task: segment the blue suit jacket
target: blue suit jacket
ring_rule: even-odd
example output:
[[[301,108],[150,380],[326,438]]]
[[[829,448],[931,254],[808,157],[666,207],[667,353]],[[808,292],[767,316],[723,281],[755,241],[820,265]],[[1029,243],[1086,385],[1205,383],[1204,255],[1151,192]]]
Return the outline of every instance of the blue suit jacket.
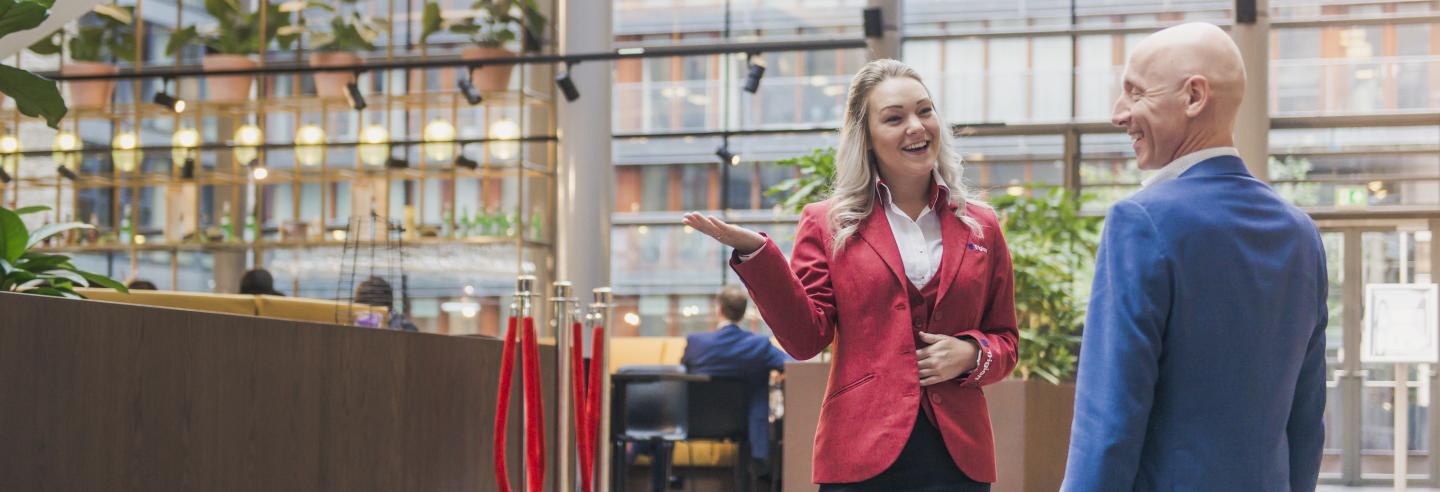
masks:
[[[1066,491],[1176,490],[1237,491],[1310,491],[1315,488],[1324,438],[1325,376],[1324,330],[1327,323],[1325,258],[1319,233],[1309,217],[1249,174],[1240,158],[1225,156],[1204,160],[1175,180],[1155,184],[1114,205],[1106,218],[1081,350],[1073,427],[1064,487]]]
[[[744,378],[749,388],[749,437],[754,458],[766,458],[768,454],[769,374],[771,370],[783,370],[783,364],[790,358],[771,343],[768,337],[748,332],[733,324],[715,331],[689,334],[682,361],[689,373]]]

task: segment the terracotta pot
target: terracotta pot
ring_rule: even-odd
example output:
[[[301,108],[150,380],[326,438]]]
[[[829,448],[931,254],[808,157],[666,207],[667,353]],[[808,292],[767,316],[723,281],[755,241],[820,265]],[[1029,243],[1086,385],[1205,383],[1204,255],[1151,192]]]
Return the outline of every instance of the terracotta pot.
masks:
[[[75,81],[66,83],[68,92],[67,103],[71,106],[79,108],[91,108],[106,109],[110,105],[116,84],[116,80],[105,80]],[[70,76],[79,75],[112,75],[118,72],[118,67],[112,64],[101,62],[76,61],[63,65],[61,69],[62,75]]]
[[[234,75],[232,76],[216,76],[206,77],[208,100],[216,102],[241,102],[249,99],[253,76],[249,75]],[[232,70],[251,69],[257,67],[257,62],[245,55],[214,54],[205,56],[202,60],[202,66],[206,71],[217,70]]]
[[[323,98],[334,98],[343,97],[345,93],[345,86],[355,80],[355,73],[346,71],[338,72],[313,72],[317,94]],[[361,63],[361,59],[357,54],[346,52],[315,52],[310,55],[309,64],[313,66],[339,66],[356,65]]]
[[[482,92],[498,92],[508,90],[514,66],[512,63],[503,65],[485,65],[470,72],[471,79],[476,88]],[[488,59],[515,57],[516,53],[507,49],[476,46],[470,46],[461,51],[461,58],[468,61],[482,61]]]

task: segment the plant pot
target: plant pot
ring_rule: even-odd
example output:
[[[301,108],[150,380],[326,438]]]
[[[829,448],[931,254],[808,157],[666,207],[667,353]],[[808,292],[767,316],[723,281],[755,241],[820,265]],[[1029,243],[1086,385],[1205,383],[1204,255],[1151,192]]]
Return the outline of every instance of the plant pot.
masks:
[[[106,109],[110,105],[116,84],[115,79],[105,80],[73,81],[65,83],[69,94],[67,100],[70,105],[80,108],[91,108]],[[118,73],[118,67],[112,64],[101,62],[76,61],[62,65],[61,74],[66,76],[89,75],[112,75]]]
[[[501,92],[509,89],[511,75],[514,68],[514,64],[504,64],[502,65],[485,65],[471,71],[470,75],[473,84],[480,92]],[[461,51],[461,59],[469,61],[480,61],[491,59],[515,57],[516,53],[507,49],[478,46],[470,46]]]
[[[347,71],[339,71],[335,72],[313,72],[317,95],[323,98],[336,98],[343,97],[345,93],[345,86],[355,80],[355,73]],[[356,65],[362,62],[358,55],[348,52],[315,52],[310,55],[309,62],[310,66],[323,66],[321,67]]]
[[[209,101],[218,102],[240,102],[248,100],[253,79],[253,75],[232,75],[230,76],[206,76],[206,83]],[[217,54],[205,55],[202,61],[202,66],[206,71],[219,70],[234,70],[253,69],[258,63],[246,55]]]

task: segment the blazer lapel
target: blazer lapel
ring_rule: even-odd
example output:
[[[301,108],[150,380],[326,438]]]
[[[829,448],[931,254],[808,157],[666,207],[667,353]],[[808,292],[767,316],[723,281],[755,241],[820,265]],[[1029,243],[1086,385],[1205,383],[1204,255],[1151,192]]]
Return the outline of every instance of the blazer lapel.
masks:
[[[877,200],[872,211],[866,218],[857,231],[858,235],[880,256],[902,286],[907,282],[902,259],[888,221],[883,205]]]
[[[972,235],[972,231],[954,215],[955,205],[946,205],[938,218],[941,225],[943,256],[938,274],[940,283],[938,287],[937,302],[943,300],[964,262],[964,258],[968,251],[968,243]]]

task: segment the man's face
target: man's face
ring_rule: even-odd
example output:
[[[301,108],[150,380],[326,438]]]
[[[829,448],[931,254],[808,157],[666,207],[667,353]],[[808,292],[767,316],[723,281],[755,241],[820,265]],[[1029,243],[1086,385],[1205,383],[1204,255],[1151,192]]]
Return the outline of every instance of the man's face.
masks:
[[[1141,169],[1152,170],[1161,168],[1176,158],[1176,154],[1188,131],[1189,119],[1186,114],[1186,98],[1183,90],[1184,80],[1178,76],[1170,76],[1165,63],[1138,51],[1127,64],[1122,81],[1122,91],[1113,108],[1112,123],[1126,129],[1137,157],[1138,164]]]

